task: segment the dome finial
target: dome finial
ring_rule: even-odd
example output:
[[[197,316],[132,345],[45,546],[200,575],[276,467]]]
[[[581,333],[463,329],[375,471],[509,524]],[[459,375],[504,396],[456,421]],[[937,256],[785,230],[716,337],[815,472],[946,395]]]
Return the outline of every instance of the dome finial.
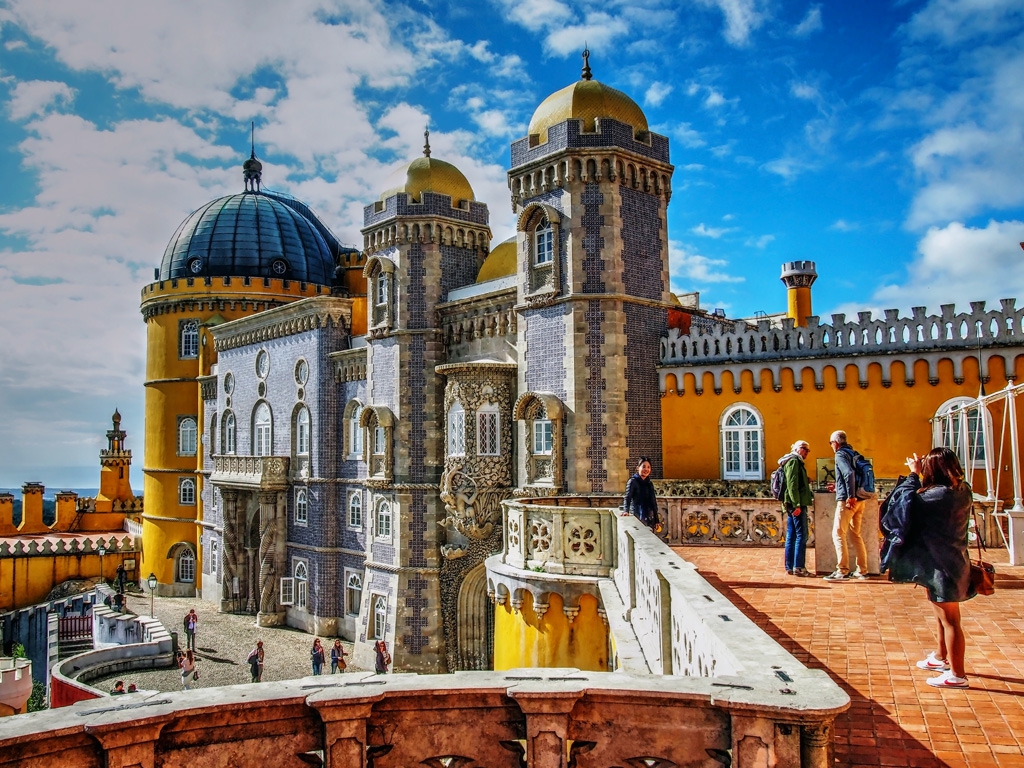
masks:
[[[428,158],[431,156],[431,152],[429,142],[429,128],[425,128],[424,135],[425,139],[425,143],[423,148],[423,152],[424,156]]]
[[[588,81],[592,79],[592,74],[589,62],[589,57],[590,53],[586,41],[585,43],[585,48],[582,54],[583,64],[581,79]]]
[[[254,120],[251,124],[251,156],[243,163],[243,175],[246,192],[260,192],[262,165],[256,158],[254,144]]]

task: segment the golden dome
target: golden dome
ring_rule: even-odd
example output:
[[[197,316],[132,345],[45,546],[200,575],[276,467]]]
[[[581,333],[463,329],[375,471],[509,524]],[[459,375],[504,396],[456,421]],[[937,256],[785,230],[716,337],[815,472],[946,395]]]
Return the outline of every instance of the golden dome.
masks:
[[[538,135],[540,143],[546,143],[548,128],[572,118],[582,120],[581,130],[591,132],[595,130],[595,118],[613,118],[632,127],[635,135],[648,131],[647,119],[640,107],[625,93],[592,79],[582,79],[548,96],[536,109],[530,121],[528,132],[529,136]]]
[[[457,205],[463,200],[475,200],[473,189],[461,171],[450,163],[425,156],[413,160],[407,167],[399,169],[389,177],[387,190],[379,197],[382,201],[400,192],[408,193],[411,201],[420,202],[422,193],[426,191],[451,196],[453,205]]]
[[[514,275],[517,270],[517,240],[515,235],[492,249],[480,269],[476,282],[479,283],[503,277]]]

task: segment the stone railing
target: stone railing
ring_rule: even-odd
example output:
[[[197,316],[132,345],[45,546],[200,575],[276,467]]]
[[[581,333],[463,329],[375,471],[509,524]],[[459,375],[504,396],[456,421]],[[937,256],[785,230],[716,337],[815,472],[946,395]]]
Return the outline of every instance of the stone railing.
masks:
[[[939,315],[927,315],[925,307],[915,307],[911,318],[900,318],[897,309],[886,309],[884,320],[872,320],[872,312],[859,312],[857,322],[847,322],[845,314],[832,314],[832,325],[822,324],[817,316],[809,317],[807,327],[795,327],[791,318],[784,319],[781,328],[763,319],[755,327],[738,323],[732,331],[725,325],[694,329],[686,336],[673,327],[661,341],[660,361],[662,365],[693,365],[786,358],[803,358],[902,353],[960,349],[965,350],[1019,343],[1023,339],[1021,325],[1024,320],[1024,311],[1016,308],[1014,299],[1003,299],[1000,310],[985,311],[985,302],[971,302],[971,312],[956,314],[954,305],[943,305]]]
[[[502,561],[513,568],[543,571],[550,574],[564,574],[586,576],[609,576],[615,563],[614,520],[618,513],[616,497],[563,497],[502,501],[506,536]]]
[[[98,554],[100,549],[104,549],[106,554],[114,554],[118,552],[136,552],[134,537],[127,533],[111,533],[97,536],[84,536],[80,535],[75,538],[48,538],[45,533],[26,541],[20,540],[12,544],[7,541],[0,541],[0,558],[65,555]]]
[[[276,489],[288,487],[290,457],[278,456],[259,457],[253,456],[215,455],[213,459],[213,472],[211,476],[211,483],[233,486],[244,486],[253,488]]]

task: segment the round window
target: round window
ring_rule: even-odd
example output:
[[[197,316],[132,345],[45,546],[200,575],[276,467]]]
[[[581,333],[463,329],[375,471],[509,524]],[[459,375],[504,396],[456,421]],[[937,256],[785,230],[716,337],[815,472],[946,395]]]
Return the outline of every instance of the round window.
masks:
[[[307,362],[304,360],[299,360],[297,364],[296,363],[295,376],[296,382],[300,385],[304,385],[308,379],[309,369]]]
[[[282,259],[276,259],[271,264],[271,270],[276,275],[283,275],[288,271],[288,263]]]
[[[189,271],[193,274],[198,274],[202,271],[203,267],[202,259],[198,258],[194,258],[189,261],[187,266]]]
[[[260,378],[264,378],[268,375],[270,366],[268,353],[265,351],[260,351],[257,356],[256,361],[256,373]]]
[[[223,381],[224,392],[229,395],[233,393],[234,385],[234,379],[232,374],[229,372],[225,374]]]

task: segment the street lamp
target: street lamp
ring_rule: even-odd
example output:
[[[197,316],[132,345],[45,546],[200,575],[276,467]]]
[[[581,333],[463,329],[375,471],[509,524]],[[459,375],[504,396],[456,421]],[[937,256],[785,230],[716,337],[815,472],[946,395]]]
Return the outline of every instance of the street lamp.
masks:
[[[101,581],[106,582],[103,570],[103,558],[106,553],[106,550],[104,546],[100,546],[98,549],[99,560],[100,566],[100,571],[99,575]]]
[[[152,572],[147,579],[151,597],[151,607],[150,616],[155,618],[153,603],[155,591],[158,583],[158,579]]]

